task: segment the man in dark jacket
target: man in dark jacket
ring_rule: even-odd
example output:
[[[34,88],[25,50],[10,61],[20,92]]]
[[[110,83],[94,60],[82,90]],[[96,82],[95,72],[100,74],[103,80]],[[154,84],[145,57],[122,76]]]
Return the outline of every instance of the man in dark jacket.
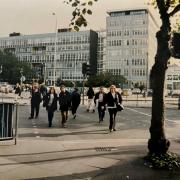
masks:
[[[72,93],[71,97],[72,107],[71,105],[73,117],[75,120],[76,116],[76,112],[79,105],[81,101],[81,97],[78,91],[78,88],[75,87],[73,92]]]
[[[60,88],[60,92],[61,91],[59,95],[59,103],[61,112],[62,120],[62,127],[64,128],[66,127],[66,123],[68,118],[68,111],[71,106],[71,98],[70,93],[66,90],[64,85],[63,84]]]
[[[87,90],[88,103],[87,108],[87,112],[91,111],[90,110],[91,108],[93,112],[95,112],[94,103],[94,99],[93,101],[94,95],[94,91],[92,87],[89,87],[88,92]]]
[[[34,117],[34,111],[36,111],[35,119],[36,118],[38,118],[39,113],[39,109],[41,101],[42,101],[41,94],[39,89],[38,84],[34,84],[32,87],[31,92],[31,114],[29,118],[29,119],[33,119]]]
[[[102,87],[100,87],[100,89],[98,93],[96,93],[94,100],[95,106],[98,100],[98,108],[99,120],[99,124],[102,120],[103,121],[105,115],[106,105],[106,95],[104,91],[104,88]]]

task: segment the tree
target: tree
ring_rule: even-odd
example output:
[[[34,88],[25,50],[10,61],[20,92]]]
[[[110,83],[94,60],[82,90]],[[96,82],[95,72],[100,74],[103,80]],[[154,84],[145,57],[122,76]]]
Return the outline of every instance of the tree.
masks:
[[[89,77],[87,82],[86,84],[87,86],[98,87],[103,86],[108,87],[113,84],[117,86],[119,86],[121,84],[125,84],[127,80],[126,79],[124,76],[120,75],[114,75],[110,73],[100,73],[102,74],[91,76]]]
[[[164,113],[165,109],[164,102],[164,96],[165,74],[167,69],[168,61],[171,57],[170,44],[172,30],[171,23],[171,18],[175,16],[180,10],[180,4],[179,0],[154,0],[152,4],[158,8],[162,24],[159,31],[156,33],[157,43],[157,52],[155,58],[155,62],[153,66],[150,74],[150,78],[152,86],[153,91],[152,104],[152,113],[150,131],[151,136],[148,143],[148,146],[150,153],[161,154],[165,154],[168,150],[170,145],[170,141],[166,138],[164,128],[165,115]],[[74,7],[73,16],[71,23],[75,30],[79,30],[79,27],[88,25],[84,16],[87,14],[92,14],[92,12],[89,8],[96,0],[90,0],[85,2],[85,3],[79,0],[67,0],[66,2]]]
[[[0,66],[2,66],[2,74],[1,72],[0,77],[1,81],[5,81],[14,84],[18,82],[20,82],[21,73],[25,75],[27,80],[28,77],[29,78],[33,77],[33,72],[30,66],[30,64],[23,62],[19,62],[17,58],[13,55],[7,52],[4,52],[0,51]],[[19,72],[22,70],[23,70],[23,72]]]

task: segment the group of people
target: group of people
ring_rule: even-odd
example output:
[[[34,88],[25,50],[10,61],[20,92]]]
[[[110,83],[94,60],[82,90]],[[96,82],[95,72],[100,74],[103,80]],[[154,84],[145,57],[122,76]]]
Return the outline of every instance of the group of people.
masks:
[[[74,88],[74,91],[71,93],[67,91],[64,85],[63,84],[60,88],[60,92],[58,95],[54,87],[50,87],[49,91],[45,93],[42,95],[37,83],[32,86],[31,93],[31,114],[29,118],[29,119],[38,118],[39,112],[40,103],[43,101],[43,107],[45,107],[47,111],[48,115],[49,128],[50,126],[51,128],[53,120],[54,114],[54,113],[57,109],[57,104],[59,101],[59,105],[62,119],[61,123],[63,128],[67,127],[66,126],[67,121],[68,117],[68,111],[71,109],[74,120],[76,116],[77,109],[81,102],[81,96],[78,91],[78,88]],[[118,110],[122,110],[123,109],[122,102],[122,98],[119,92],[116,91],[116,87],[113,85],[110,86],[110,91],[107,93],[104,92],[104,88],[100,86],[99,92],[95,94],[91,86],[87,92],[88,99],[87,112],[91,111],[90,110],[90,105],[91,107],[93,103],[94,104],[92,110],[94,113],[96,104],[97,106],[99,118],[99,123],[103,121],[105,114],[107,108],[109,113],[110,118],[109,122],[109,128],[110,132],[115,131],[116,131],[115,127],[116,123],[116,115]]]
[[[60,92],[61,93],[57,94],[54,87],[50,87],[49,91],[45,93],[42,94],[38,86],[38,84],[34,84],[32,87],[31,94],[31,114],[29,118],[29,119],[33,119],[34,117],[34,112],[35,114],[35,118],[38,118],[39,112],[40,103],[43,101],[43,107],[45,107],[47,111],[48,115],[49,128],[50,126],[51,128],[54,115],[54,113],[57,109],[57,104],[59,101],[59,105],[61,113],[62,119],[61,123],[63,128],[65,128],[68,117],[68,112],[70,109],[71,108],[74,120],[76,117],[76,112],[79,105],[81,101],[81,98],[77,88],[74,88],[74,91],[70,94],[66,89],[64,85],[63,84],[60,88]]]
[[[110,91],[106,94],[103,87],[100,87],[99,92],[94,95],[93,89],[91,88],[90,87],[87,93],[88,99],[88,103],[87,110],[89,113],[89,107],[92,105],[93,112],[95,111],[94,108],[94,106],[91,104],[94,103],[96,107],[97,104],[98,113],[99,117],[99,123],[103,121],[105,114],[107,108],[109,113],[110,118],[109,123],[109,128],[110,132],[115,131],[116,131],[115,127],[116,123],[116,116],[117,112],[123,110],[122,99],[122,98],[121,94],[117,91],[116,92],[116,87],[115,85],[111,85],[110,87]]]

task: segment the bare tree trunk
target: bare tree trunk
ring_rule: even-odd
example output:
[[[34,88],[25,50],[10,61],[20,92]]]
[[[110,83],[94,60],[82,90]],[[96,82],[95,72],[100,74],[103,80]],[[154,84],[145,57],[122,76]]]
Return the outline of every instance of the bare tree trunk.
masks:
[[[152,68],[150,78],[153,91],[152,104],[152,114],[150,130],[150,138],[148,142],[148,148],[150,152],[151,153],[162,154],[167,152],[170,145],[170,141],[166,139],[164,127],[165,115],[164,93],[165,75],[167,68],[167,64],[170,57],[170,52],[168,43],[170,38],[169,29],[169,25],[167,29],[167,24],[163,25],[162,24],[160,31],[158,31],[156,35],[157,39],[157,44],[158,44],[156,57],[155,58],[155,63],[153,67]]]

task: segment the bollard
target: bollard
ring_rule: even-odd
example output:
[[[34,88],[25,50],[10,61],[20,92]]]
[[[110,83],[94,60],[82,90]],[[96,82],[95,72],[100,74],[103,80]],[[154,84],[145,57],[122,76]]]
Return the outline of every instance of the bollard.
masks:
[[[178,101],[178,108],[180,111],[180,96],[179,94]]]

